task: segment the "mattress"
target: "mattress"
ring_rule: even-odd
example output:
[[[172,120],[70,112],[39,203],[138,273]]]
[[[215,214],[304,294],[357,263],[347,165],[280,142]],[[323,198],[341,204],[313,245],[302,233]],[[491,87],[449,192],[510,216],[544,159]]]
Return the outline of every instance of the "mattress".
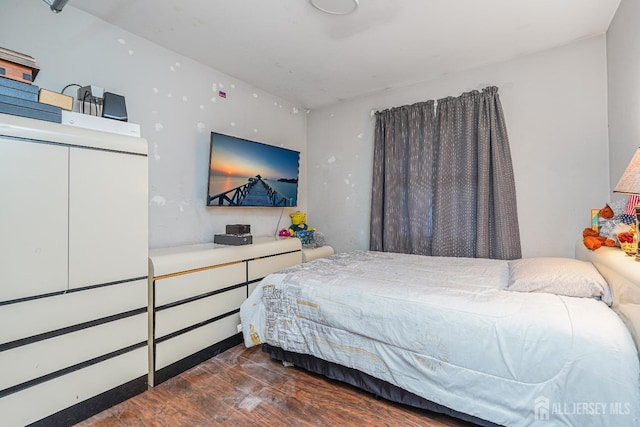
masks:
[[[640,425],[640,400],[638,355],[629,332],[614,311],[601,301],[542,293],[525,293],[506,290],[509,277],[508,261],[480,259],[432,257],[374,252],[352,252],[306,263],[266,277],[241,307],[243,335],[247,346],[265,343],[290,352],[310,355],[360,371],[453,410],[502,425],[521,426],[554,421],[554,425],[609,426]]]

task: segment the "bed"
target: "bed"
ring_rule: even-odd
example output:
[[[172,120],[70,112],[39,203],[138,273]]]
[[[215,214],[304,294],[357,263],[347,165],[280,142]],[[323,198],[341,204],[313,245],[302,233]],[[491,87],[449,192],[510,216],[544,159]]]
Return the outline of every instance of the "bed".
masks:
[[[510,261],[437,257],[358,251],[308,262],[266,277],[240,308],[245,346],[260,345],[275,358],[352,384],[388,399],[448,414],[481,425],[523,425],[640,426],[640,370],[633,332],[633,310],[623,314],[617,311],[620,295],[591,262],[553,258],[538,258]],[[637,285],[635,277],[623,285],[627,288]]]

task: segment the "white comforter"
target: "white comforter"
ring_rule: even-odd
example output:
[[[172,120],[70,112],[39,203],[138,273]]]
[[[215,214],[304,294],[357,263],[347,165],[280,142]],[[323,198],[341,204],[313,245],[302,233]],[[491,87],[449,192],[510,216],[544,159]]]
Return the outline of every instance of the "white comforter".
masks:
[[[605,304],[594,299],[566,297],[548,294],[505,291],[510,270],[506,261],[479,259],[429,257],[373,252],[356,252],[314,261],[268,276],[241,307],[243,334],[247,347],[263,342],[294,352],[308,354],[362,371],[455,410],[503,425],[640,426],[640,400],[638,356],[631,336],[618,316]]]

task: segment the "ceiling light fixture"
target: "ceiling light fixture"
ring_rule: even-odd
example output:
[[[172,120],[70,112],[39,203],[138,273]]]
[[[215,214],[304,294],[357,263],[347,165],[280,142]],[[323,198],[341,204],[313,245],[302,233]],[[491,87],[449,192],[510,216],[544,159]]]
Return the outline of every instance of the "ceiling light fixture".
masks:
[[[317,9],[326,13],[334,15],[345,15],[354,12],[358,8],[359,4],[359,0],[309,0],[312,5]]]

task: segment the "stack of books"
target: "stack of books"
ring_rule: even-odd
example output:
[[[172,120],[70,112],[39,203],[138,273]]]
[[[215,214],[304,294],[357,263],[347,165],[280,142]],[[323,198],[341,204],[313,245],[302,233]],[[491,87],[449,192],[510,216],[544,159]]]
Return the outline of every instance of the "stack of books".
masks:
[[[39,87],[32,83],[39,70],[33,57],[0,47],[0,112],[19,116],[61,123],[61,107],[38,102],[39,92]]]
[[[15,51],[0,47],[0,76],[27,83],[32,83],[35,79],[39,71],[36,61],[33,57]]]

